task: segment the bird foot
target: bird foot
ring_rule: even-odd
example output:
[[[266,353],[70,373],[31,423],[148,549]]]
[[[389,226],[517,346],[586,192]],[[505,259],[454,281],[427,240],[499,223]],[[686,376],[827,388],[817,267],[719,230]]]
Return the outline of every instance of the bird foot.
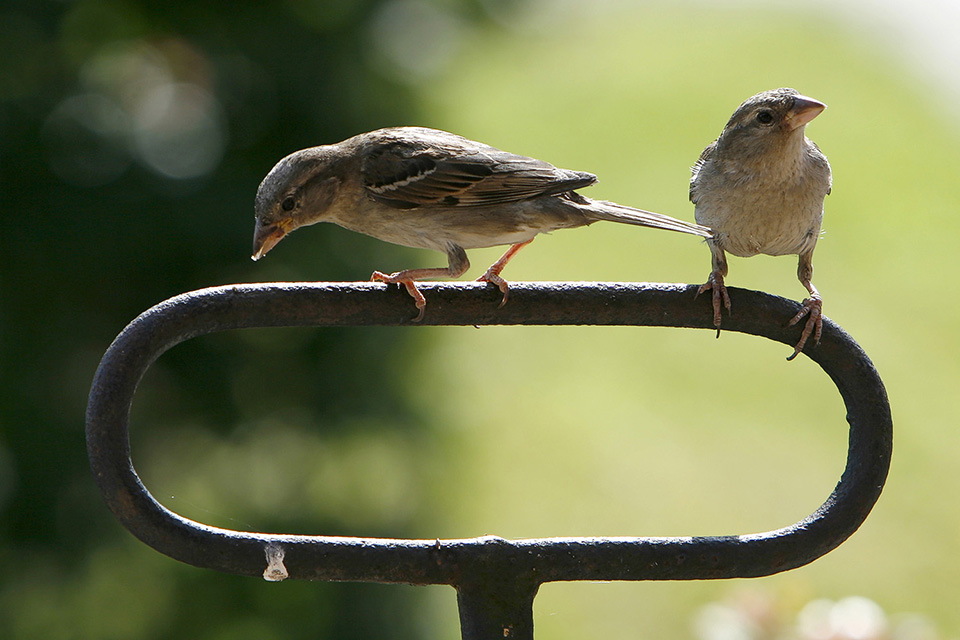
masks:
[[[786,359],[789,361],[793,360],[803,349],[808,339],[812,334],[814,344],[819,344],[822,332],[822,300],[818,294],[815,293],[802,302],[802,308],[798,312],[789,322],[787,326],[792,326],[798,323],[806,316],[807,319],[799,341],[796,346],[792,355]]]
[[[509,261],[515,256],[518,251],[532,242],[532,238],[529,240],[511,245],[505,253],[492,265],[485,272],[477,281],[489,282],[497,286],[503,294],[503,296],[498,308],[502,308],[507,302],[509,287],[508,283],[500,276],[500,274]]]
[[[385,274],[379,271],[374,271],[371,277],[371,281],[376,281],[391,284],[393,283],[403,285],[406,289],[408,293],[414,300],[419,313],[411,322],[421,322],[425,313],[426,301],[425,297],[416,285],[414,281],[403,278],[404,272],[398,272],[391,274]]]
[[[726,308],[728,314],[732,314],[731,307],[731,302],[724,281],[723,275],[716,271],[710,274],[707,282],[700,286],[697,291],[697,297],[708,290],[712,290],[713,320],[714,325],[717,331],[717,338],[719,338],[721,325],[721,311],[722,307]]]
[[[494,267],[492,267],[476,280],[483,282],[488,282],[497,286],[503,294],[503,296],[498,308],[502,308],[506,304],[508,296],[509,286],[508,282],[501,277],[497,271],[494,271]]]

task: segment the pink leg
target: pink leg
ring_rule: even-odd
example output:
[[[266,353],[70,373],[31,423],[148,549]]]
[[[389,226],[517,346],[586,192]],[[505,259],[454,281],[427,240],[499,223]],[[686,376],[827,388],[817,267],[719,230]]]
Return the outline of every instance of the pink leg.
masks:
[[[385,274],[379,271],[374,271],[371,277],[371,281],[402,284],[413,299],[418,310],[418,314],[412,322],[420,322],[424,316],[426,304],[426,300],[414,281],[437,277],[449,277],[456,278],[463,274],[469,267],[469,262],[464,250],[458,246],[454,245],[448,249],[448,268],[424,268],[403,270],[390,274]]]
[[[788,326],[792,326],[798,323],[805,317],[807,318],[801,337],[794,350],[793,354],[787,358],[788,361],[793,360],[803,349],[808,339],[813,336],[814,344],[819,344],[822,333],[822,298],[811,281],[813,272],[812,261],[812,251],[799,255],[798,278],[811,295],[802,302],[803,306],[797,314],[789,321]]]
[[[489,282],[497,286],[501,291],[503,295],[502,299],[498,307],[503,307],[508,299],[509,284],[499,275],[507,264],[519,250],[531,243],[532,239],[525,242],[518,243],[511,246],[494,264],[490,266],[482,276],[476,280]]]
[[[721,324],[721,310],[723,306],[731,314],[731,302],[723,280],[728,270],[724,251],[718,247],[713,242],[708,241],[712,254],[712,271],[707,282],[699,287],[697,295],[712,289],[713,321],[719,339]]]

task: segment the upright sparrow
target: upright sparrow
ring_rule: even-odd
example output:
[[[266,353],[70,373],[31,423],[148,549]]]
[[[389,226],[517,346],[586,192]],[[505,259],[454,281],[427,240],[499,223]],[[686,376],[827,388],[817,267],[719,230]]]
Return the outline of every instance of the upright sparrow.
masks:
[[[803,301],[802,309],[788,322],[791,326],[807,318],[800,340],[788,360],[796,358],[812,334],[815,343],[819,342],[822,330],[822,299],[811,281],[813,272],[812,257],[820,233],[824,199],[831,190],[831,170],[827,158],[805,134],[805,126],[825,109],[826,105],[787,87],[760,93],[743,102],[732,115],[718,139],[704,150],[692,171],[690,198],[694,204],[696,221],[711,228],[714,236],[707,241],[712,253],[712,272],[698,292],[712,291],[714,322],[719,336],[722,305],[731,311],[731,303],[723,282],[728,270],[725,251],[744,258],[763,253],[775,256],[793,254],[799,255],[798,278],[811,295]]]

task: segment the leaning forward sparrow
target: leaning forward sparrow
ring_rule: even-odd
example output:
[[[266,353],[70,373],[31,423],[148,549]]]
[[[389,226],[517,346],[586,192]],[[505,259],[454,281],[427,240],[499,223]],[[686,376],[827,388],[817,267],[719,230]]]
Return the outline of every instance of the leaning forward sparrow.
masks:
[[[422,319],[426,302],[415,281],[435,277],[460,277],[469,267],[465,249],[507,245],[511,247],[478,279],[498,285],[505,303],[509,285],[499,274],[515,253],[541,233],[587,225],[604,220],[682,232],[710,238],[710,229],[662,215],[607,202],[588,199],[574,190],[596,183],[596,177],[589,173],[559,169],[543,161],[516,155],[443,131],[414,127],[382,129],[358,135],[336,144],[305,149],[283,158],[269,173],[259,187],[255,202],[256,224],[252,258],[259,259],[295,228],[325,221],[396,244],[445,252],[448,259],[448,267],[409,269],[390,274],[374,271],[372,280],[404,285],[420,310],[416,320]]]

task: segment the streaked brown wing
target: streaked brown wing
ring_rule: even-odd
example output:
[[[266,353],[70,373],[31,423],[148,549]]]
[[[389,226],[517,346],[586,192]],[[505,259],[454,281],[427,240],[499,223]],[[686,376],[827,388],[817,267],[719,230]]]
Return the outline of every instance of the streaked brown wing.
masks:
[[[384,204],[398,208],[411,208],[430,205],[470,207],[501,204],[560,193],[593,184],[597,178],[589,173],[562,170],[542,161],[509,153],[447,133],[426,129],[419,129],[399,139],[387,139],[366,154],[361,165],[365,189],[372,198]]]

